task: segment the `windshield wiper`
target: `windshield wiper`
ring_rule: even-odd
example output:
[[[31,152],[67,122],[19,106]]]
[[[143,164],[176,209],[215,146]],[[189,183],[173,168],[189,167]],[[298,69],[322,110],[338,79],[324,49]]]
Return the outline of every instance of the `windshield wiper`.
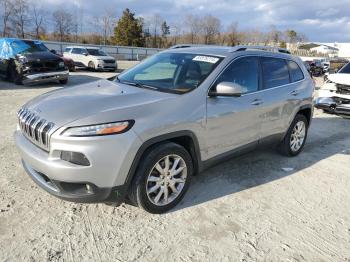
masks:
[[[136,82],[121,81],[117,76],[117,80],[121,83],[134,86],[141,88],[156,90],[160,89],[159,88],[143,84]]]

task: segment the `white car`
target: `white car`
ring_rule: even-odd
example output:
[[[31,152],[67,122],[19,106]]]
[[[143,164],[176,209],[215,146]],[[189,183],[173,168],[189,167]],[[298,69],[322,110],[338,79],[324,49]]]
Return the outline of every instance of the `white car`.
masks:
[[[337,114],[343,116],[350,117],[350,63],[348,63],[335,74],[329,74],[328,79],[319,91],[318,96],[315,102],[315,107],[324,110],[325,112]]]
[[[108,55],[98,48],[96,47],[68,46],[65,50],[63,54],[64,57],[70,58],[74,61],[75,65],[79,67],[83,67],[87,68],[91,70],[98,70],[115,71],[117,68],[117,63],[114,57]]]

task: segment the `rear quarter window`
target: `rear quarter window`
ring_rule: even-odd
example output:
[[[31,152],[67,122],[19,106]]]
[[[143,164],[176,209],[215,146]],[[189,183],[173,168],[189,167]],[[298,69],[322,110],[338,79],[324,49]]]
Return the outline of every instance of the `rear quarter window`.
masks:
[[[280,86],[285,85],[290,83],[290,79],[288,67],[286,62],[284,59],[276,58],[264,57],[261,59],[261,63],[263,75],[263,89],[267,89]]]
[[[304,75],[301,69],[297,63],[293,61],[287,61],[289,69],[292,82],[296,82],[301,80],[304,79]]]
[[[68,53],[71,52],[72,48],[65,48],[65,51],[63,51]]]

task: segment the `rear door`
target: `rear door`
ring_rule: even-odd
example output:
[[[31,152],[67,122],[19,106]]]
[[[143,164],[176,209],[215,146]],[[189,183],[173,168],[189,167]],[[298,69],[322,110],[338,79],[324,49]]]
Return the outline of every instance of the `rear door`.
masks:
[[[259,90],[259,58],[254,56],[244,56],[236,59],[223,71],[214,84],[212,88],[215,89],[216,85],[221,82],[233,82],[240,85],[245,92],[239,97],[207,97],[207,124],[206,133],[208,158],[246,146],[253,146],[257,144],[260,129],[261,119],[260,105],[261,101]]]
[[[262,79],[262,88],[261,95],[262,93],[263,104],[261,105],[263,114],[262,120],[260,137],[264,138],[284,133],[288,127],[288,124],[294,112],[298,102],[298,82],[302,80],[304,77],[303,73],[292,76],[289,71],[290,65],[299,67],[295,62],[280,58],[272,57],[261,57]]]

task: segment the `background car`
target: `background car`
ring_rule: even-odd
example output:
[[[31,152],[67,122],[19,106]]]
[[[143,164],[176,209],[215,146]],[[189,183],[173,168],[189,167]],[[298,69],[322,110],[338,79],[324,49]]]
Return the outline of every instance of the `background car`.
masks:
[[[0,76],[9,80],[17,84],[29,84],[45,82],[58,81],[62,84],[67,84],[69,72],[65,65],[63,59],[51,53],[47,47],[41,41],[15,39],[13,38],[2,38],[0,41]]]
[[[65,57],[61,54],[57,53],[57,51],[53,49],[51,50],[50,51],[50,52],[62,58],[66,67],[67,67],[69,71],[73,72],[76,71],[75,64],[73,60],[71,58]]]
[[[106,71],[114,71],[117,69],[117,65],[116,61],[114,57],[108,55],[98,48],[96,47],[90,47],[72,46],[66,48],[63,54],[64,57],[74,60],[76,66],[80,67],[84,67],[89,69],[93,71],[97,70]]]

